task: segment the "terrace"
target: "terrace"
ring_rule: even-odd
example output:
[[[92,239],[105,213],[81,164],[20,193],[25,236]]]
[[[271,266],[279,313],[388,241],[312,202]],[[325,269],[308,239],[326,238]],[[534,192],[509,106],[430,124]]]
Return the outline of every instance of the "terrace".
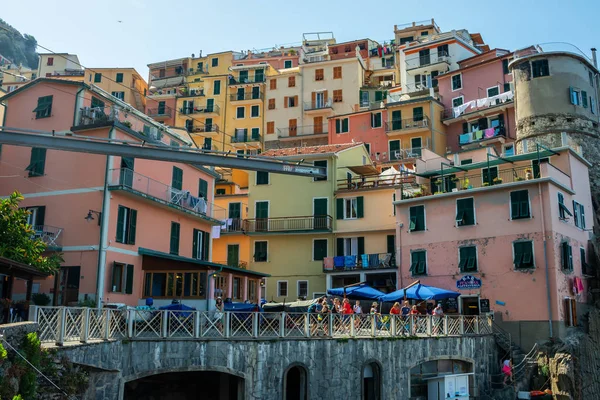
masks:
[[[280,217],[258,218],[248,219],[244,220],[244,232],[252,234],[256,234],[302,232],[332,232],[332,217],[327,214],[322,216],[300,216]]]
[[[386,133],[401,131],[408,133],[418,131],[422,129],[428,129],[430,125],[429,117],[425,116],[421,116],[423,117],[388,121],[385,122],[385,129]]]
[[[303,136],[324,135],[328,134],[328,124],[323,124],[321,125],[309,125],[293,127],[281,128],[277,128],[278,138],[283,138]]]

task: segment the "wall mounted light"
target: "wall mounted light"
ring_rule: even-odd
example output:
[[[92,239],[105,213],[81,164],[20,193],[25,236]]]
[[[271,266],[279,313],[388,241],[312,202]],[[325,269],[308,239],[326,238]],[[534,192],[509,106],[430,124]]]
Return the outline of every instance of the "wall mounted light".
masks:
[[[101,225],[102,213],[98,211],[95,211],[90,209],[88,212],[87,216],[84,219],[88,222],[95,220],[94,215],[98,216],[97,217],[98,221],[98,226],[100,226]]]

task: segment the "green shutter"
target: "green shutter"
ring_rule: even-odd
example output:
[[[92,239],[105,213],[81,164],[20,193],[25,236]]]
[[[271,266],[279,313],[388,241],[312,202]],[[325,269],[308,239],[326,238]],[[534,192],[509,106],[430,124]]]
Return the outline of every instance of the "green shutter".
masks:
[[[213,94],[216,95],[220,95],[221,89],[221,81],[219,80],[215,80],[214,83],[213,90]]]
[[[198,232],[200,232],[196,229],[193,229],[193,241],[192,258],[196,259],[197,258],[198,250]]]
[[[122,83],[123,81],[123,73],[117,73],[116,76],[116,82],[118,83]]]
[[[118,210],[117,223],[116,242],[120,243],[124,243],[123,239],[123,235],[125,227],[124,222],[125,211],[125,207],[119,205]]]
[[[125,293],[128,294],[132,294],[133,292],[133,282],[134,270],[134,266],[130,264],[129,263],[126,267],[126,282]]]
[[[344,203],[344,199],[342,198],[337,198],[336,201],[336,219],[343,219],[344,217],[344,209],[343,211]]]
[[[252,128],[251,133],[251,138],[254,140],[260,140],[260,135],[259,133],[260,129],[258,128]]]
[[[199,197],[209,198],[208,197],[208,183],[207,181],[203,179],[199,179]]]
[[[211,235],[207,232],[203,232],[203,236],[202,234],[203,240],[202,246],[203,250],[202,259],[204,261],[208,261],[209,259],[210,236]]]
[[[358,255],[366,254],[365,253],[365,246],[364,237],[358,237],[357,240],[357,247]]]
[[[349,119],[347,118],[343,118],[342,121],[342,132],[348,132],[349,130]]]
[[[357,196],[357,218],[363,218],[364,216],[364,198],[363,196],[359,196],[358,198]]]
[[[29,171],[29,177],[41,176],[44,175],[45,168],[46,152],[46,148],[37,148],[33,147],[31,153],[30,164],[26,168],[27,171]]]
[[[136,229],[137,219],[137,210],[131,209],[129,211],[129,216],[128,223],[129,221],[127,243],[130,244],[135,244]]]
[[[336,132],[337,134],[341,133],[341,121],[340,119],[336,119],[335,122],[336,128]]]
[[[529,202],[528,191],[526,190],[511,192],[510,196],[511,200],[511,219],[530,218]]]
[[[587,92],[582,90],[581,92],[582,100],[582,104],[583,108],[587,108],[588,106],[588,101]]]
[[[175,189],[180,190],[182,189],[183,171],[179,168],[174,166],[173,168],[172,177],[172,184],[171,186]]]
[[[421,231],[425,230],[425,223],[424,206],[415,206],[410,208],[410,222],[409,231]]]
[[[344,239],[342,238],[337,238],[336,243],[336,255],[339,256],[343,256],[344,254]]]
[[[170,254],[178,255],[179,253],[179,242],[180,224],[178,223],[172,222],[171,225],[170,246]]]

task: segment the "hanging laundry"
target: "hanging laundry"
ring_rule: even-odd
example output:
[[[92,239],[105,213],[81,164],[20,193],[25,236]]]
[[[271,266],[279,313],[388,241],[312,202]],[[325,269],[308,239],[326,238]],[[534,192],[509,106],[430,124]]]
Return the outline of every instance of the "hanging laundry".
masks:
[[[372,50],[371,48],[370,54],[371,52],[371,56],[376,57],[378,55],[378,51],[377,48],[373,48]]]
[[[324,269],[328,270],[332,270],[334,266],[334,258],[332,257],[325,257],[323,261],[324,267]]]
[[[368,268],[369,264],[368,254],[362,254],[361,257],[362,267],[364,268]]]
[[[216,239],[220,238],[221,228],[220,226],[214,226],[211,228],[212,234],[212,239]]]
[[[378,56],[381,57],[382,55],[383,50],[381,46],[378,46],[377,50],[378,52]]]
[[[378,254],[370,254],[369,257],[369,266],[372,267],[378,267],[379,265],[379,258]]]
[[[357,258],[355,255],[351,255],[349,256],[345,256],[344,259],[344,265],[347,269],[348,268],[356,267],[356,262]]]
[[[496,131],[495,128],[489,128],[484,130],[484,136],[487,140],[487,138],[491,138],[495,136],[496,135]]]
[[[475,141],[478,141],[483,139],[484,131],[480,130],[478,130],[473,133],[473,137]]]
[[[471,133],[467,133],[465,134],[461,134],[459,137],[459,144],[461,144],[461,145],[470,143],[472,139],[472,135]]]
[[[341,267],[342,269],[344,266],[344,256],[335,256],[334,259],[334,267],[339,268]]]
[[[470,101],[468,102],[453,108],[454,118],[456,118],[462,114],[469,106],[473,106],[475,103],[475,101]]]

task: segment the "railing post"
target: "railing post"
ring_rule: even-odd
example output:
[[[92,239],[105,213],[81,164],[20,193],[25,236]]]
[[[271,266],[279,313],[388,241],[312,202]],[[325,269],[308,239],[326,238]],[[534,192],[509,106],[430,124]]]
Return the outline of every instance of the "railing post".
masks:
[[[444,316],[443,327],[443,333],[446,337],[447,336],[449,335],[448,328],[448,316],[446,315]]]
[[[372,323],[371,332],[371,336],[374,337],[376,336],[377,324],[377,314],[373,314],[372,317]]]
[[[167,310],[163,310],[161,314],[162,318],[161,323],[161,338],[167,338],[168,336],[168,332],[169,314],[168,316],[169,311]]]
[[[480,334],[479,333],[479,316],[475,316],[475,325],[474,330],[476,335]]]
[[[464,317],[465,316],[461,315],[459,317],[460,324],[459,325],[459,331],[461,336],[464,335]]]
[[[259,337],[259,312],[256,312],[252,313],[252,329],[254,339]]]
[[[225,319],[224,334],[226,338],[229,338],[230,336],[230,319],[231,321],[230,315],[231,317],[230,312],[225,312],[224,314]]]
[[[414,327],[414,315],[409,315],[410,321],[409,319],[408,330],[409,328],[408,336],[416,336],[415,330]]]
[[[57,345],[61,346],[65,343],[64,342],[66,327],[66,316],[67,308],[65,307],[61,307],[59,317],[59,321],[58,337],[56,343]]]
[[[111,314],[110,309],[102,309],[102,311],[105,315],[104,322],[105,320],[104,335],[104,340],[109,340],[110,336],[110,332]]]
[[[82,320],[81,334],[80,341],[84,343],[87,343],[89,338],[89,329],[90,313],[91,309],[89,307],[85,307],[87,308],[84,308],[84,314]]]
[[[352,338],[356,337],[355,326],[355,314],[351,314],[350,317],[350,335]]]
[[[310,321],[310,313],[304,313],[304,327],[305,335],[307,338],[311,336]]]
[[[35,305],[31,305],[29,306],[28,317],[28,321],[35,322],[37,323],[38,321],[38,311],[39,307]]]
[[[134,323],[136,315],[136,310],[128,309],[127,312],[127,325],[128,329],[127,330],[129,339],[134,337]]]
[[[200,338],[201,333],[200,328],[201,325],[200,322],[202,318],[202,312],[200,311],[194,311],[194,337],[196,338]]]
[[[430,315],[428,315],[426,316],[427,320],[427,336],[432,336],[432,316]]]
[[[390,332],[391,336],[396,336],[397,334],[397,330],[396,321],[397,323],[396,317],[398,316],[394,315],[390,315],[390,324],[391,324],[390,328]]]
[[[283,312],[281,312],[280,316],[279,335],[281,338],[285,337],[285,323],[286,315],[285,311]]]

